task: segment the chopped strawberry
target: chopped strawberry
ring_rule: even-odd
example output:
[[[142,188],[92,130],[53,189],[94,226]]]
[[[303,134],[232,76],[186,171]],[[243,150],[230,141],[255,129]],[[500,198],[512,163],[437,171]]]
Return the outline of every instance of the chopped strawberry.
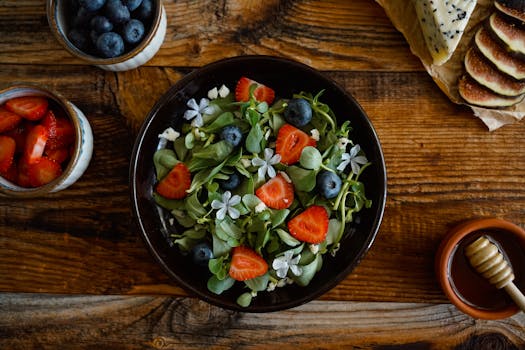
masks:
[[[317,205],[314,205],[309,207],[301,213],[293,218],[288,223],[288,228],[291,235],[300,241],[315,244],[323,242],[325,239],[328,231],[329,219],[328,214],[325,208]]]
[[[22,119],[20,116],[6,109],[2,106],[0,106],[0,133],[14,129],[19,123]]]
[[[57,119],[53,111],[52,110],[48,110],[46,114],[40,123],[43,126],[47,129],[48,133],[50,139],[55,138],[56,138],[57,134]]]
[[[44,156],[34,163],[29,165],[28,170],[28,174],[30,185],[34,187],[38,187],[46,184],[54,180],[62,174],[62,170],[59,164],[52,160]]]
[[[48,108],[48,102],[47,98],[39,96],[25,96],[8,100],[5,105],[8,110],[15,113],[24,118],[30,120],[37,120],[41,119],[45,115]]]
[[[276,154],[281,155],[281,163],[287,165],[291,165],[299,161],[303,149],[308,146],[316,146],[316,141],[303,131],[289,124],[284,124],[279,130],[276,141]]]
[[[70,149],[66,147],[62,147],[62,148],[51,149],[47,148],[44,150],[44,154],[50,159],[60,164],[67,160],[70,156]]]
[[[238,82],[236,86],[235,93],[235,97],[238,102],[245,102],[249,101],[250,97],[250,89],[251,85],[257,85],[253,91],[253,95],[257,101],[262,102],[264,101],[271,105],[275,97],[275,92],[270,88],[258,82],[251,79],[245,77],[241,77]]]
[[[26,187],[31,187],[28,171],[29,169],[29,165],[27,161],[23,157],[18,160],[17,166],[18,172],[16,182],[19,186]]]
[[[55,117],[56,125],[56,131],[54,136],[50,136],[48,148],[52,149],[66,147],[70,145],[74,142],[75,138],[75,131],[71,121],[66,118],[60,117]],[[52,118],[50,117],[49,124],[45,125],[52,128]]]
[[[229,270],[230,277],[238,281],[243,281],[264,275],[268,271],[268,266],[265,260],[253,250],[244,246],[233,247],[232,259]]]
[[[274,177],[261,186],[256,190],[256,196],[269,207],[275,209],[283,209],[287,208],[291,205],[294,200],[294,188],[292,183],[288,182],[282,174],[279,174]]]
[[[0,175],[10,182],[17,183],[18,174],[17,169],[16,162],[13,161],[10,167],[4,172],[1,172],[0,170]]]
[[[158,184],[156,188],[157,192],[162,196],[166,198],[173,199],[181,199],[188,195],[186,191],[190,188],[191,182],[191,174],[187,166],[183,163],[178,163]]]
[[[16,143],[14,139],[10,137],[6,136],[0,135],[0,173],[6,173],[11,166],[13,162],[16,147]]]
[[[16,144],[16,149],[15,153],[22,153],[25,148],[26,141],[29,130],[35,126],[29,122],[24,120],[15,128],[4,133],[5,136],[8,136],[14,139]]]
[[[46,129],[41,125],[37,125],[31,129],[27,135],[26,144],[24,152],[24,156],[28,164],[36,163],[43,154],[48,138],[48,133]]]

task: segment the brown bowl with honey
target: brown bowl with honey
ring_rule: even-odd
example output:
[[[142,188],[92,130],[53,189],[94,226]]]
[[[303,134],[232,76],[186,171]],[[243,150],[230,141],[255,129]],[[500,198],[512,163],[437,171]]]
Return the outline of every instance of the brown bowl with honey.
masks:
[[[487,236],[498,248],[511,267],[515,276],[514,283],[520,291],[525,291],[525,230],[518,226],[508,221],[496,218],[484,218],[466,221],[451,229],[441,243],[436,255],[435,265],[437,277],[445,294],[458,309],[471,317],[479,319],[501,319],[513,316],[519,311],[518,307],[504,290],[498,289],[474,269],[470,264],[465,252],[465,248],[482,236]]]

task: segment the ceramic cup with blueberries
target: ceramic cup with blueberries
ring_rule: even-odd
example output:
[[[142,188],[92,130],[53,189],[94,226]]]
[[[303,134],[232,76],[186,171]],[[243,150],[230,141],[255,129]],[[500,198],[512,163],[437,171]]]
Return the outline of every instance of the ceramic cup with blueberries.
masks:
[[[161,0],[48,0],[48,17],[51,28],[59,41],[73,55],[99,67],[108,70],[117,71],[133,69],[143,64],[153,57],[163,42],[166,30],[166,16]]]

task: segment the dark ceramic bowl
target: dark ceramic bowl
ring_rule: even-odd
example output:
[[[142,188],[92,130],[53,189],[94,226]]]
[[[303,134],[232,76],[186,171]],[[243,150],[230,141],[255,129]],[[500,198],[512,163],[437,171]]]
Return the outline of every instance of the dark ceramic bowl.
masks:
[[[190,73],[173,85],[157,103],[147,117],[139,133],[133,151],[130,169],[131,196],[134,214],[140,228],[140,232],[153,255],[171,277],[180,285],[209,303],[229,309],[250,312],[265,312],[285,309],[300,305],[318,297],[338,284],[355,268],[373,243],[382,219],[386,197],[386,171],[381,146],[370,120],[354,98],[342,88],[319,72],[303,64],[286,59],[264,56],[242,56],[222,60],[203,67]],[[180,125],[188,100],[192,97],[204,97],[211,88],[224,84],[232,89],[240,76],[247,76],[275,89],[277,96],[288,97],[301,91],[316,93],[321,90],[325,90],[321,100],[333,109],[336,116],[348,118],[354,128],[349,137],[362,146],[371,164],[360,178],[364,183],[367,197],[372,200],[372,207],[361,211],[357,221],[347,226],[351,233],[341,240],[341,248],[336,256],[325,255],[322,268],[307,287],[292,285],[269,292],[260,292],[248,308],[237,306],[236,299],[244,290],[236,286],[220,295],[212,294],[207,288],[208,275],[204,275],[203,270],[192,263],[189,257],[183,255],[171,243],[166,234],[163,211],[154,202],[152,195],[155,178],[153,155],[159,145],[159,134],[168,127]],[[344,121],[338,120],[339,125]]]

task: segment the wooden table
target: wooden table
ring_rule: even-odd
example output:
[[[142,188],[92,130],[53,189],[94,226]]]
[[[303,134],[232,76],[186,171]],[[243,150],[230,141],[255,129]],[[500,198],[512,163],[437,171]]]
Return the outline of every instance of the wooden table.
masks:
[[[525,226],[525,121],[490,133],[468,108],[451,103],[433,82],[378,4],[371,0],[278,1],[274,0],[164,1],[169,25],[164,44],[154,59],[139,69],[121,73],[108,72],[86,65],[69,55],[52,37],[46,21],[44,0],[0,0],[0,88],[21,81],[46,84],[74,102],[87,115],[95,134],[94,155],[87,172],[78,182],[63,192],[38,199],[24,200],[0,198],[0,349],[70,348],[249,349],[280,348],[439,349],[515,349],[525,347],[525,314],[499,321],[479,321],[460,313],[444,296],[433,273],[433,261],[436,248],[448,229],[462,220],[476,217],[497,216]],[[388,198],[383,223],[373,247],[352,274],[318,300],[290,310],[266,314],[234,313],[202,302],[173,283],[150,256],[131,218],[128,182],[130,152],[139,127],[153,104],[173,83],[192,70],[217,59],[246,54],[265,54],[293,58],[323,71],[356,97],[372,120],[382,142],[388,173]]]

